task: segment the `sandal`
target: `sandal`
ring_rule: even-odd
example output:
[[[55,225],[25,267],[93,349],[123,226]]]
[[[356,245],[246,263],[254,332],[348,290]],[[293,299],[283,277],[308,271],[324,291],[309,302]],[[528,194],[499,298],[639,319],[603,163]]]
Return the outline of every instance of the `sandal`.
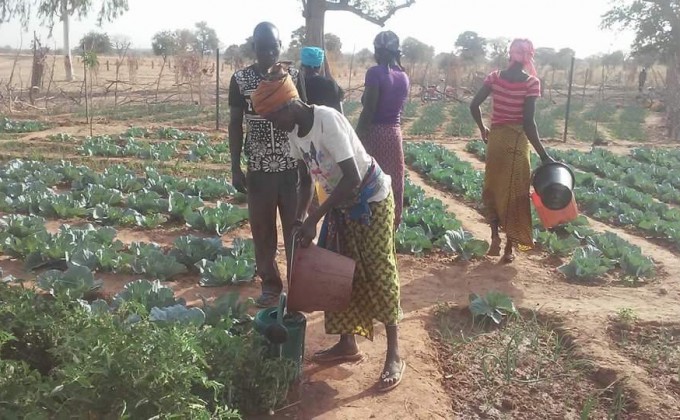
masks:
[[[311,357],[311,361],[318,364],[338,363],[350,363],[362,361],[364,357],[362,353],[358,352],[354,354],[336,354],[332,353],[333,346],[329,349],[317,352]]]
[[[265,308],[274,307],[279,304],[279,299],[280,293],[270,292],[263,292],[260,297],[255,300],[255,305],[259,308]]]
[[[378,391],[382,393],[388,392],[396,388],[401,382],[403,378],[404,372],[406,368],[406,364],[404,360],[401,360],[401,364],[399,372],[395,374],[392,374],[386,370],[381,373],[380,380],[378,387]],[[388,382],[387,379],[391,379],[395,382]]]

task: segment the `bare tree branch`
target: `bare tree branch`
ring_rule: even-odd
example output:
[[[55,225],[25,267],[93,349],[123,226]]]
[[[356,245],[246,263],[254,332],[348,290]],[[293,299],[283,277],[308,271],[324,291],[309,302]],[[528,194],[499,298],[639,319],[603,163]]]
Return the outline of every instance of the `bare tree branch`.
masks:
[[[398,11],[404,8],[407,8],[414,4],[416,0],[408,0],[402,4],[391,8],[382,16],[373,16],[354,6],[349,5],[349,0],[340,0],[340,2],[330,2],[326,1],[326,10],[331,11],[348,11],[370,22],[383,27],[388,20]]]

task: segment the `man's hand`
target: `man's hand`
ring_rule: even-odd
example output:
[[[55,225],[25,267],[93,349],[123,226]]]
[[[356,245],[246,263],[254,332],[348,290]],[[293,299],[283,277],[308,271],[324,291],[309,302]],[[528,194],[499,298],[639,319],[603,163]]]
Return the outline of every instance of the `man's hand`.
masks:
[[[236,190],[242,193],[247,193],[246,181],[246,177],[244,173],[240,167],[232,168],[232,184]]]

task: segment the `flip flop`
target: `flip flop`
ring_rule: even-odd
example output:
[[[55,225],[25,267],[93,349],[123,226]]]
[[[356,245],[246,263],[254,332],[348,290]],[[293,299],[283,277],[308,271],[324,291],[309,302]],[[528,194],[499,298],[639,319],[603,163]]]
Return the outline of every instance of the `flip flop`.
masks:
[[[341,363],[349,363],[362,361],[364,357],[361,352],[355,354],[349,355],[337,355],[329,354],[329,350],[324,350],[316,353],[311,357],[311,361],[318,364]]]
[[[378,392],[385,393],[390,391],[396,388],[401,382],[403,378],[404,372],[406,368],[406,364],[404,360],[402,360],[400,370],[395,382],[388,386],[384,386],[387,377],[392,376],[388,372],[384,371],[381,375],[380,381],[378,387]]]

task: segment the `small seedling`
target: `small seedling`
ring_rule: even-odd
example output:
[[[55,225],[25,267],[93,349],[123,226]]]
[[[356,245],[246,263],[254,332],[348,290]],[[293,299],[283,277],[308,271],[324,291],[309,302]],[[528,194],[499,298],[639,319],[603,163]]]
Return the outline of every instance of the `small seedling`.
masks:
[[[633,324],[637,321],[638,317],[634,310],[630,308],[620,308],[617,313],[617,317],[620,322],[627,325]]]

